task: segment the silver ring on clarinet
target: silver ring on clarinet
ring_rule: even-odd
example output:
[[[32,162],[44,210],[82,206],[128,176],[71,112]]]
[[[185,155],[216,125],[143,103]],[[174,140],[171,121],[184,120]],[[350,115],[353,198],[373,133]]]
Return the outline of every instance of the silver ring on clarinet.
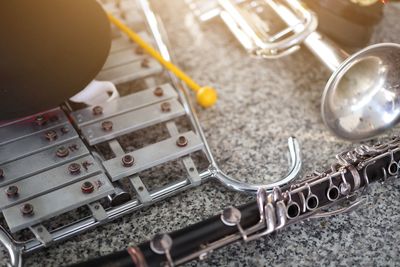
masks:
[[[347,167],[351,174],[353,178],[354,184],[353,192],[355,190],[358,190],[360,188],[361,180],[360,176],[357,170],[353,165],[351,165],[347,166]]]

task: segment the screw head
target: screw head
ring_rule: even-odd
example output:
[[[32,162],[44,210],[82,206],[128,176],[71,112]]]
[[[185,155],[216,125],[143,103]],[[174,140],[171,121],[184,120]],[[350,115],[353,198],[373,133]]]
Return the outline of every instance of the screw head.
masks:
[[[33,205],[29,203],[24,203],[26,204],[21,205],[20,210],[22,214],[22,215],[26,216],[33,215],[34,213],[34,209]]]
[[[162,88],[160,87],[156,87],[153,92],[154,95],[158,97],[164,96],[163,95],[164,93]]]
[[[9,198],[13,198],[17,196],[18,194],[18,187],[14,185],[9,186],[6,190],[6,194]]]
[[[4,178],[5,174],[3,169],[0,168],[0,179]]]
[[[122,157],[122,163],[124,167],[131,167],[134,163],[134,157],[130,155],[126,155]]]
[[[45,133],[45,137],[48,141],[52,141],[56,140],[58,136],[56,132],[54,130],[50,130]]]
[[[164,112],[170,112],[171,110],[171,104],[169,102],[165,102],[161,104],[161,111]]]
[[[101,126],[104,131],[111,131],[113,127],[113,123],[110,121],[106,121],[102,122]]]
[[[64,157],[68,156],[69,154],[69,150],[68,148],[64,146],[60,146],[60,148],[59,146],[56,152],[56,155],[61,158]]]
[[[90,182],[90,181],[86,181],[82,183],[81,187],[81,191],[86,194],[89,194],[93,192],[94,191],[94,187],[93,183]]]
[[[92,111],[94,116],[102,115],[103,113],[103,108],[100,106],[97,106],[93,107]]]
[[[77,163],[71,163],[68,167],[68,169],[71,175],[74,175],[79,174],[81,169],[81,165]]]
[[[40,126],[44,126],[42,125],[46,124],[47,120],[46,119],[43,115],[39,115],[35,117],[35,121],[36,125]]]
[[[142,68],[149,68],[150,67],[150,63],[149,65],[150,61],[146,58],[142,60],[141,65]]]
[[[186,137],[184,136],[179,136],[176,142],[176,145],[180,147],[185,147],[188,143],[188,141]]]

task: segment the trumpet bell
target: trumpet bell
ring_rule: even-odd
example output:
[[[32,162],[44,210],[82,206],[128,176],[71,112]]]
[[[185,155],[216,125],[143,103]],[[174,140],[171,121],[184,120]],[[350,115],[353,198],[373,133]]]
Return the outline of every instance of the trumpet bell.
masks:
[[[369,46],[346,59],[336,70],[332,75],[327,83],[323,93],[321,111],[323,120],[327,127],[334,133],[341,138],[354,141],[367,139],[380,134],[400,121],[400,45],[392,43],[383,43]]]

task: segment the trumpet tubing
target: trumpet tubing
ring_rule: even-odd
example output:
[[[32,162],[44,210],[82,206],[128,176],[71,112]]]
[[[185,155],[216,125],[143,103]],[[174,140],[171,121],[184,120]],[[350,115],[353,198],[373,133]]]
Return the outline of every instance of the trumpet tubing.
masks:
[[[327,37],[316,31],[318,22],[316,16],[301,0],[261,0],[257,1],[243,0],[219,0],[219,15],[233,34],[248,52],[254,56],[269,59],[274,59],[286,56],[298,50],[302,43],[333,73],[325,86],[321,103],[321,116],[328,129],[337,136],[345,140],[357,141],[371,138],[394,126],[400,119],[400,104],[397,100],[399,94],[396,89],[400,84],[400,45],[393,43],[383,43],[369,46],[354,54],[350,55]],[[278,19],[288,26],[276,32],[272,31],[269,22],[271,17],[265,14],[264,9],[268,9],[276,14]],[[212,14],[218,14],[218,8],[214,8]]]

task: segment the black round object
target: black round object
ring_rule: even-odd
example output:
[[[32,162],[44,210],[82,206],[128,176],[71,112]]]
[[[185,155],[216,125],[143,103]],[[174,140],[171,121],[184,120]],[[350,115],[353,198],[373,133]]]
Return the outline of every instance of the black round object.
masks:
[[[379,1],[371,5],[366,6],[362,6],[354,3],[349,0],[303,0],[307,5],[310,8],[317,13],[321,9],[325,10],[336,16],[341,17],[346,20],[353,23],[360,24],[367,26],[372,26],[378,23],[381,19],[383,15],[383,4]],[[318,18],[321,19],[321,17]]]
[[[374,26],[379,23],[383,16],[383,4],[378,2],[369,6],[362,6],[353,3],[349,0],[304,0],[308,7],[316,13],[318,17],[318,30],[322,32],[339,44],[347,49],[358,49],[367,45],[373,32]]]
[[[104,63],[111,45],[110,26],[106,14],[98,3],[94,0],[81,0],[77,1],[65,0],[14,0],[10,1],[0,1],[0,104],[0,121],[12,119],[29,115],[55,107],[81,90],[97,75]]]

